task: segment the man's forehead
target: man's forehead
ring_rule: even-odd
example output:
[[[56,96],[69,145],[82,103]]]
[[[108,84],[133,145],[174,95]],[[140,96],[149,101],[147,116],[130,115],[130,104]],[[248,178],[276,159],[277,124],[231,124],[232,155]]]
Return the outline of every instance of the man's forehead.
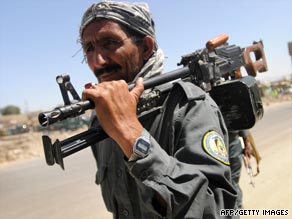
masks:
[[[127,35],[127,34],[124,28],[117,22],[109,20],[101,19],[103,20],[95,20],[90,23],[84,30],[82,38],[82,41],[86,40],[90,40],[89,38],[95,37],[99,36],[100,37],[113,35],[111,36],[117,36],[121,35],[123,36]]]

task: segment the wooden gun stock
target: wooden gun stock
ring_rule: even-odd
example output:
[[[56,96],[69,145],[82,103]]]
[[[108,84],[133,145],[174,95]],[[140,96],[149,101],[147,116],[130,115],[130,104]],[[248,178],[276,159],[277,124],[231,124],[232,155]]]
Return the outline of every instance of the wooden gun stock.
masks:
[[[250,132],[251,131],[248,131],[248,135],[247,138],[250,144],[252,151],[252,156],[255,158],[256,162],[256,173],[253,174],[253,176],[257,176],[260,172],[259,165],[259,163],[261,159],[261,157],[257,149],[256,145],[252,136]]]

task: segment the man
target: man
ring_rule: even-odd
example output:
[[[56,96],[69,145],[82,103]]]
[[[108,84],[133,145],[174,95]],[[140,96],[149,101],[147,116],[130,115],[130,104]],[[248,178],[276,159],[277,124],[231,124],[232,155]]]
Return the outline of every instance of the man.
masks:
[[[251,156],[252,151],[249,145],[248,136],[248,131],[246,130],[241,130],[237,131],[233,131],[229,132],[229,157],[230,161],[231,173],[232,183],[237,192],[238,195],[236,203],[236,208],[242,208],[242,191],[239,185],[240,176],[241,174],[242,164],[242,160],[243,156],[250,158]],[[240,140],[240,137],[242,137],[242,138],[244,146],[243,148]]]
[[[143,92],[143,80],[162,73],[163,53],[156,43],[154,23],[146,4],[139,4],[107,1],[94,4],[86,11],[83,17],[80,29],[80,36],[86,60],[91,70],[97,77],[99,84],[87,85],[83,93],[83,99],[91,99],[95,104],[96,119],[92,122],[93,126],[100,124],[110,138],[96,144],[92,146],[98,169],[96,176],[96,183],[101,185],[102,194],[107,209],[113,213],[114,218],[135,218],[139,219],[172,218],[220,218],[220,210],[234,208],[236,196],[235,192],[230,182],[230,169],[226,147],[227,133],[223,119],[216,105],[210,97],[199,88],[190,83],[182,82],[176,84],[164,102],[158,115],[153,116],[146,120],[139,121],[136,111],[139,98]],[[129,92],[127,83],[135,82],[135,87]]]

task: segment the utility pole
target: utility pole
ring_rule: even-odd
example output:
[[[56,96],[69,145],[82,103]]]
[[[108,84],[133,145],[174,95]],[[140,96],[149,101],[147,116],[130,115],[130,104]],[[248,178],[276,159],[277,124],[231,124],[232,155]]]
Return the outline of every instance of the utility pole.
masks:
[[[288,46],[289,54],[291,57],[291,66],[292,64],[292,41],[290,42],[288,42]],[[292,67],[291,69],[291,80],[292,78]]]

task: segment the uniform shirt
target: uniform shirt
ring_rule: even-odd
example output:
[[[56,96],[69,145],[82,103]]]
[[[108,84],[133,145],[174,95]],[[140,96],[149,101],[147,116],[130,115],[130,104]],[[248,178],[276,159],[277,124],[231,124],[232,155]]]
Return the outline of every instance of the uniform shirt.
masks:
[[[231,131],[227,134],[229,134],[229,155],[230,159],[236,158],[242,155],[243,155],[243,150],[241,142],[239,138],[240,137],[247,138],[248,134],[248,131],[246,130],[239,130],[237,131]]]
[[[234,141],[238,139],[240,138],[238,137],[242,137],[246,138],[248,135],[248,131],[246,130],[240,130],[236,131],[230,131],[229,134],[229,142],[230,144]]]
[[[227,151],[224,142],[227,146],[227,131],[221,114],[213,100],[199,88],[190,83],[182,82],[176,84],[165,102],[165,110],[157,116],[142,122],[143,126],[151,134],[150,141],[151,145],[149,153],[146,157],[133,162],[128,162],[118,145],[111,139],[107,139],[91,147],[96,158],[98,170],[96,174],[96,183],[101,186],[102,193],[106,207],[113,214],[115,218],[126,219],[187,218],[220,218],[220,209],[234,209],[236,194],[230,182],[230,170]],[[159,193],[167,204],[166,215],[162,216],[157,209],[154,199],[155,192]]]

